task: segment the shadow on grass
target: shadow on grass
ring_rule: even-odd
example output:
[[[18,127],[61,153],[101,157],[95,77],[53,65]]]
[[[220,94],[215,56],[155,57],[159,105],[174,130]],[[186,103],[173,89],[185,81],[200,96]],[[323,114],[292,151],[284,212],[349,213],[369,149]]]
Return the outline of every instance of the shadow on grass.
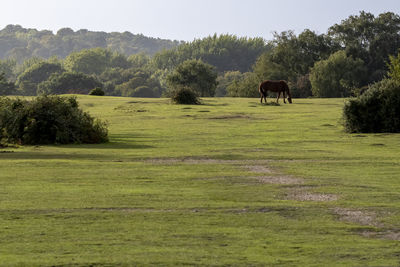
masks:
[[[73,159],[77,160],[84,159],[109,159],[115,157],[115,151],[113,154],[112,150],[124,150],[147,149],[155,148],[154,146],[148,145],[143,142],[144,136],[134,136],[126,134],[128,135],[112,135],[109,142],[98,144],[79,144],[53,145],[55,144],[48,145],[22,146],[21,149],[16,146],[0,147],[0,159],[40,160],[45,159]],[[108,151],[109,149],[110,153],[104,152],[102,150]],[[27,148],[27,151],[22,148]]]
[[[261,106],[281,106],[281,104],[274,102],[269,102],[265,103],[261,103]]]

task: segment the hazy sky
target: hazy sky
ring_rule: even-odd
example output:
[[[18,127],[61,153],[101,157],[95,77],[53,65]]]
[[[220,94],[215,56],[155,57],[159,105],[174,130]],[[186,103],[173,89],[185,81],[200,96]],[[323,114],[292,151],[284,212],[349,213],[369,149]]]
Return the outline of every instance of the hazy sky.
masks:
[[[267,39],[272,39],[272,32],[276,31],[293,30],[298,34],[306,28],[322,33],[326,32],[329,26],[339,23],[350,15],[356,15],[362,10],[378,15],[383,12],[389,11],[400,14],[400,0],[0,0],[0,29],[9,24],[18,24],[26,28],[48,29],[55,32],[61,28],[68,27],[74,30],[84,29],[109,32],[116,31],[120,32],[129,31],[136,34],[141,33],[147,36],[189,41],[217,33],[227,33],[252,37],[258,36]]]

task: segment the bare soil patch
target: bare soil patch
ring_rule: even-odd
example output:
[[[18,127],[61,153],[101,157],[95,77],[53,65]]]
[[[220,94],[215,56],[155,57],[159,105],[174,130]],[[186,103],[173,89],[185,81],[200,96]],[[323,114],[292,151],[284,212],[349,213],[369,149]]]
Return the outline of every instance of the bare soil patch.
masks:
[[[287,195],[287,199],[301,201],[314,201],[323,202],[334,201],[338,200],[338,196],[334,194],[327,194],[311,192],[306,191],[306,187],[300,187],[290,191]]]
[[[339,215],[340,219],[340,220],[352,223],[354,223],[367,226],[373,226],[377,227],[381,226],[381,224],[377,222],[377,216],[374,212],[350,209],[342,208],[335,208],[334,211],[335,214]]]
[[[154,158],[150,159],[144,161],[147,163],[156,164],[172,164],[176,163],[197,164],[226,164],[239,165],[254,166],[250,164],[266,164],[271,161],[267,160],[223,160],[219,159],[199,158]]]
[[[303,180],[298,178],[294,178],[289,176],[277,175],[279,176],[263,176],[253,177],[255,178],[261,182],[264,183],[269,184],[273,184],[290,185],[303,184],[304,182]]]
[[[272,173],[272,170],[269,168],[264,166],[258,165],[246,165],[243,167],[247,169],[251,172],[258,173]]]
[[[361,233],[361,235],[367,238],[378,238],[390,240],[400,241],[400,232],[396,231],[392,231],[390,230],[388,231],[379,232],[371,231],[365,231]]]

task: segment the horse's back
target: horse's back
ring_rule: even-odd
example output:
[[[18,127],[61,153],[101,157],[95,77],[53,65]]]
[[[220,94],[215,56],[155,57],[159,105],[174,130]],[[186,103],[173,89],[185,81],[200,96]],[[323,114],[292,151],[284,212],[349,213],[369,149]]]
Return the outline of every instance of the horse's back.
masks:
[[[284,91],[288,87],[286,82],[282,80],[267,80],[265,81],[264,81],[260,84],[259,89],[260,93],[261,91],[265,92],[268,91],[277,92]]]

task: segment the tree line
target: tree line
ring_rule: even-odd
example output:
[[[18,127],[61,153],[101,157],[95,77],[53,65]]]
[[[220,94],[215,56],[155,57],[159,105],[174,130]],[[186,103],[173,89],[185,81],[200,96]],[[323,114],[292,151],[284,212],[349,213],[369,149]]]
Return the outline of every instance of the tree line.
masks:
[[[103,89],[107,95],[124,96],[157,97],[168,95],[170,91],[179,86],[189,86],[201,96],[229,96],[252,97],[258,96],[257,87],[262,80],[273,79],[288,81],[293,97],[344,97],[361,94],[367,85],[382,80],[387,75],[389,56],[397,56],[400,46],[400,16],[391,12],[382,13],[377,16],[363,11],[330,27],[326,33],[320,34],[308,29],[296,35],[292,30],[274,34],[273,40],[267,41],[261,38],[243,38],[227,34],[211,36],[191,42],[175,43],[171,41],[170,46],[157,52],[125,50],[113,45],[104,45],[104,38],[96,39],[97,33],[89,32],[94,40],[99,41],[97,48],[86,48],[55,57],[55,51],[29,58],[20,62],[18,57],[12,57],[0,61],[0,94],[20,94],[24,95],[74,93],[86,93],[96,87]],[[5,39],[4,32],[19,32],[21,36],[38,36],[40,32],[7,26],[4,30],[0,31],[0,48]],[[82,33],[62,28],[54,37],[68,40],[74,36],[78,38]],[[126,33],[121,33],[119,39],[126,35],[126,40],[133,37]],[[26,49],[36,47],[27,45]],[[121,41],[115,41],[123,46]]]
[[[83,29],[76,31],[69,28],[61,28],[55,35],[52,31],[46,30],[27,29],[17,25],[7,25],[4,29],[0,30],[0,59],[14,58],[19,64],[25,60],[32,57],[37,57],[46,59],[55,56],[59,58],[64,58],[74,51],[79,51],[83,49],[98,48],[96,47],[106,48],[127,55],[142,53],[152,55],[164,49],[170,49],[179,45],[182,42],[148,37],[141,34],[133,34],[129,32],[125,32],[121,33],[117,32],[108,33],[104,32],[96,32]]]

